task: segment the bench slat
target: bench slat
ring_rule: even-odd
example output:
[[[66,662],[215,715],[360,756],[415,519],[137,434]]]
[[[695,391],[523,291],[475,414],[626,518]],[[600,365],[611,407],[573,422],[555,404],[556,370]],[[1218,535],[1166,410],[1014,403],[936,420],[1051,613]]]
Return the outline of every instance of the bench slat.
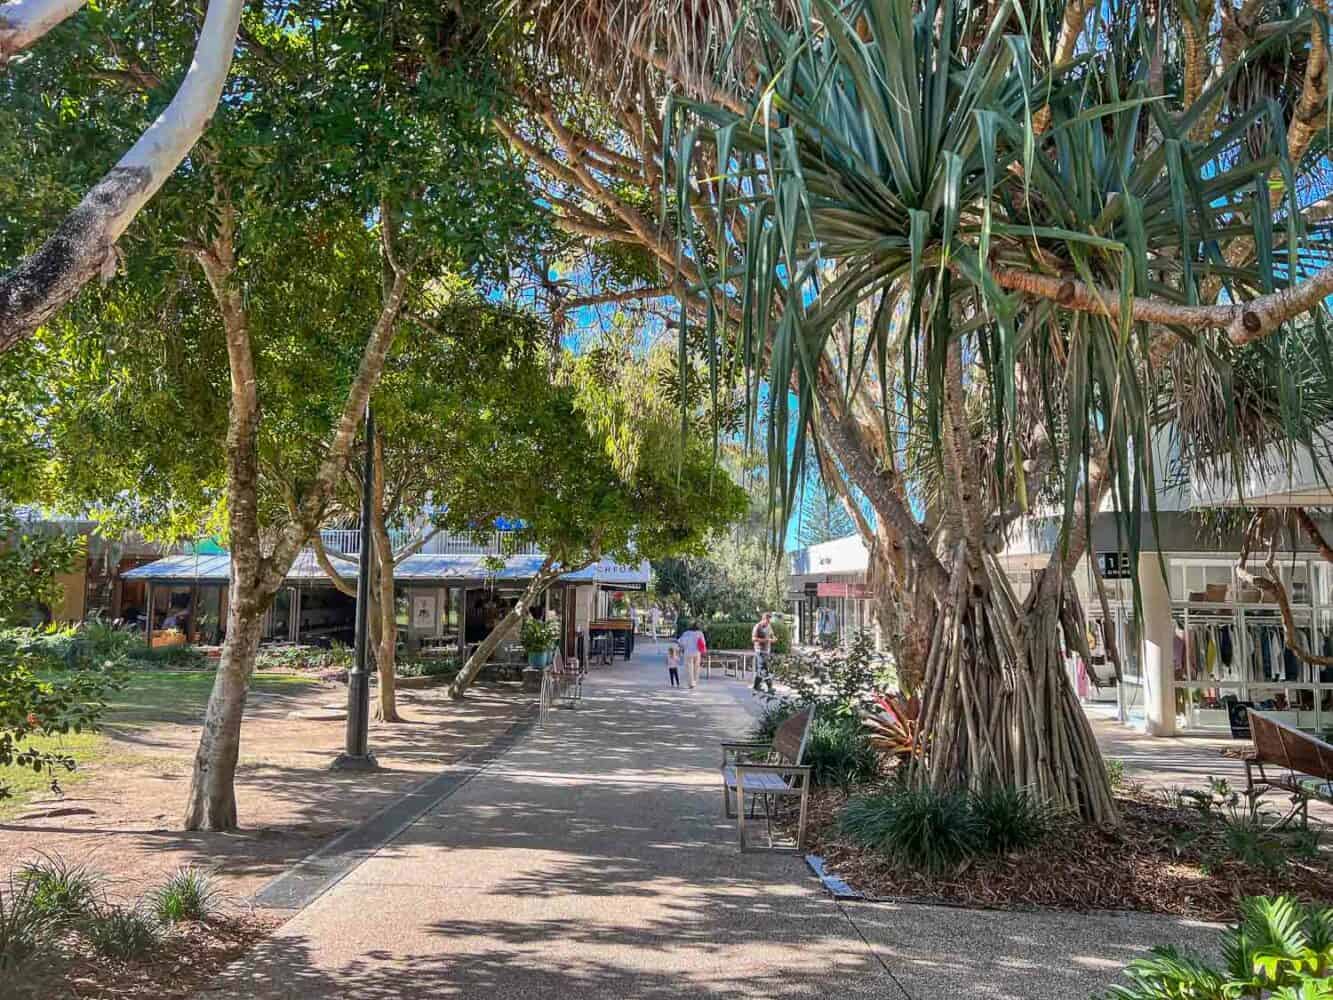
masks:
[[[764,792],[769,791],[785,791],[791,788],[781,775],[769,772],[747,772],[744,781],[746,791]],[[738,784],[736,769],[732,767],[723,768],[724,781],[728,789],[735,789]]]

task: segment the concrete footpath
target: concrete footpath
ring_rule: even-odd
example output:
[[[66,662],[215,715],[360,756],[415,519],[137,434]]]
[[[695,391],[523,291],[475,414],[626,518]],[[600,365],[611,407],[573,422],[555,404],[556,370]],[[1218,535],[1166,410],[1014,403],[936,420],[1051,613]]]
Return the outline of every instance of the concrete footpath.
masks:
[[[835,903],[796,857],[738,854],[733,827],[723,820],[717,771],[719,739],[742,737],[752,721],[743,685],[715,674],[695,691],[668,689],[660,655],[649,646],[632,661],[594,672],[580,708],[560,711],[378,849],[232,968],[204,996],[275,998],[635,998],[730,997],[1040,998],[1093,997],[1113,981],[1126,960],[1151,945],[1169,941],[1206,947],[1216,938],[1213,929],[1167,918],[1121,915],[979,913],[956,908]]]

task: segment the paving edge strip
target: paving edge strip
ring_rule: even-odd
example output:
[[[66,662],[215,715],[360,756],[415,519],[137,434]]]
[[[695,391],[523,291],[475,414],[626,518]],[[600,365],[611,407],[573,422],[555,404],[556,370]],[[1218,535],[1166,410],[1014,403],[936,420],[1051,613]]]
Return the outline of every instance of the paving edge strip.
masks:
[[[828,871],[825,860],[822,856],[814,854],[807,854],[803,857],[807,865],[834,899],[859,901],[867,898],[862,893],[854,889],[842,879]]]
[[[470,753],[434,777],[422,782],[386,807],[297,862],[294,866],[265,885],[253,898],[254,905],[263,908],[298,911],[309,905],[348,875],[378,850],[392,842],[425,813],[452,795],[515,745],[531,730],[537,720],[537,707],[534,702],[504,731],[488,744]]]

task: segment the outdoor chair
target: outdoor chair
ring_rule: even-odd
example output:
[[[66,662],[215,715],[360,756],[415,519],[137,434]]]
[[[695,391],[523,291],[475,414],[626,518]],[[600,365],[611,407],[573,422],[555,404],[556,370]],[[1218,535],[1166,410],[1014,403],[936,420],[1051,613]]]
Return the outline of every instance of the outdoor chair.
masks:
[[[803,763],[813,720],[813,708],[805,708],[783,722],[778,728],[772,741],[723,742],[722,765],[724,816],[737,819],[738,842],[742,853],[765,850],[786,853],[800,853],[804,844],[812,766]],[[795,843],[789,846],[774,845],[773,824],[780,801],[793,798],[800,800]],[[746,833],[746,815],[747,795],[749,799],[750,820],[754,820],[761,805],[767,830],[767,844],[760,846],[751,844]]]
[[[1250,710],[1247,716],[1255,748],[1243,758],[1246,771],[1246,796],[1253,811],[1262,796],[1271,791],[1286,793],[1290,798],[1290,809],[1272,828],[1279,829],[1298,817],[1303,827],[1308,825],[1308,803],[1311,798],[1333,803],[1333,746],[1276,720],[1263,713]],[[1277,769],[1277,773],[1270,773],[1269,768]]]

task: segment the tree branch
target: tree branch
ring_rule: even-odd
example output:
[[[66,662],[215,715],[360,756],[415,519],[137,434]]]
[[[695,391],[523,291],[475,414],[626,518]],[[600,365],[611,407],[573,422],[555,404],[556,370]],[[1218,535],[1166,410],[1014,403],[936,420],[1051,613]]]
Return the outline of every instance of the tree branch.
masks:
[[[311,536],[312,546],[316,560],[320,567],[336,589],[345,595],[353,598],[357,596],[356,586],[348,581],[341,574],[333,564],[324,545],[320,530],[315,530]]]
[[[4,65],[17,54],[29,47],[55,27],[83,7],[87,0],[19,0],[0,6],[0,66]]]
[[[138,213],[183,160],[207,126],[220,97],[231,64],[243,0],[210,0],[191,65],[170,104],[115,166],[89,192],[41,248],[0,279],[0,352],[30,335],[95,276],[111,277],[115,267],[114,245]]]

